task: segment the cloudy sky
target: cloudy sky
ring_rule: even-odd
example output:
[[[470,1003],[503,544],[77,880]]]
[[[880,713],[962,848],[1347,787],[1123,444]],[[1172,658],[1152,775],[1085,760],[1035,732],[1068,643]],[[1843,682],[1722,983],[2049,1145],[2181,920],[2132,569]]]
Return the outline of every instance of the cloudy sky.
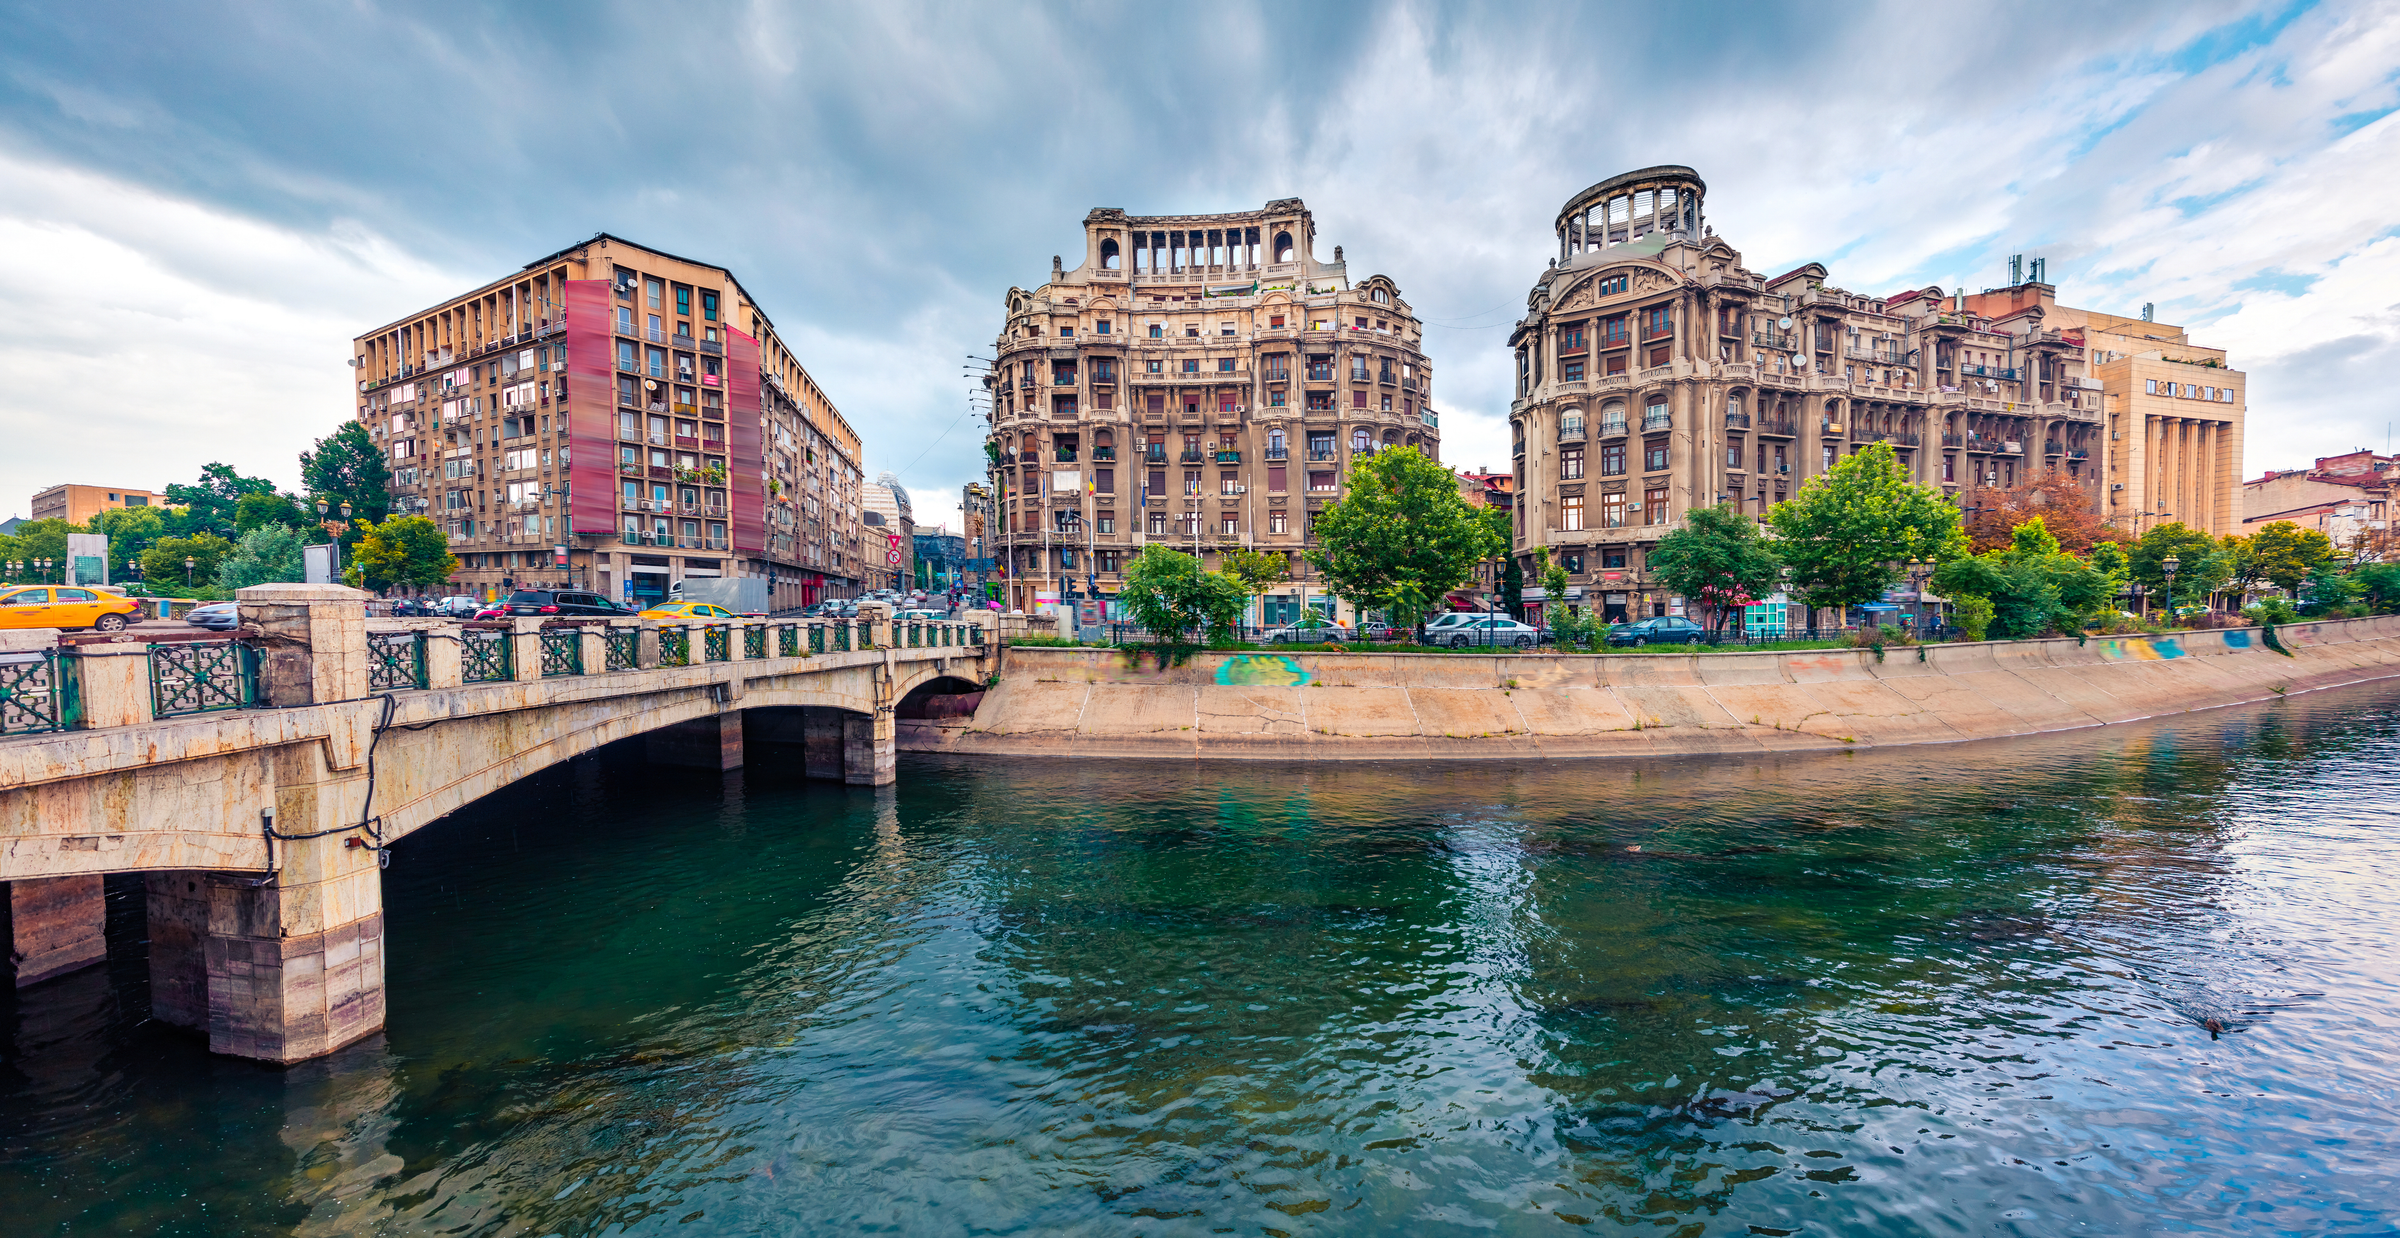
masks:
[[[1689,163],[1709,181],[1708,218],[1764,274],[1817,259],[1851,290],[1999,285],[2007,254],[2043,256],[2064,301],[2187,325],[2251,373],[2247,474],[2387,440],[2400,368],[2400,3],[1646,5],[957,5],[273,3],[69,5],[6,2],[0,74],[0,408],[0,515],[24,513],[33,490],[65,480],[158,487],[217,459],[297,487],[296,453],[347,415],[350,336],[602,230],[730,266],[760,299],[867,442],[868,472],[896,471],[937,521],[981,465],[962,363],[991,345],[1007,287],[1038,284],[1094,205],[1151,213],[1231,211],[1300,195],[1358,274],[1390,274],[1428,322],[1449,461],[1504,462],[1507,331],[1552,246],[1548,223],[1566,196],[1619,170]]]

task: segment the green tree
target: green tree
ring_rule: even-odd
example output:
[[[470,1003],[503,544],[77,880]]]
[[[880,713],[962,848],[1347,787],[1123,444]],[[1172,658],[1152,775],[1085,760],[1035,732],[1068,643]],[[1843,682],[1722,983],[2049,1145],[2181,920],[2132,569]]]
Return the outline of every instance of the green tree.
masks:
[[[2179,598],[2201,596],[2221,588],[2232,567],[2232,556],[2222,553],[2218,541],[2209,534],[2176,521],[2152,527],[2128,551],[2132,579],[2144,586],[2145,592],[2165,603],[2167,588],[2164,565],[2169,556],[2178,560],[2173,594]],[[2256,539],[2252,539],[2252,552],[2256,553]]]
[[[1844,609],[1875,599],[1902,577],[1898,564],[1912,560],[1942,563],[1965,554],[1968,544],[1957,510],[1935,488],[1909,483],[1889,444],[1878,441],[1836,463],[1830,470],[1808,480],[1793,499],[1775,505],[1768,519],[1780,540],[1774,550],[1792,570],[1791,587],[1810,608]]]
[[[1264,594],[1285,581],[1289,577],[1290,559],[1284,552],[1234,549],[1222,553],[1223,571],[1241,582],[1248,595],[1253,596]]]
[[[244,494],[237,499],[234,506],[234,526],[242,534],[269,525],[278,525],[303,531],[321,526],[319,518],[296,497],[289,494],[269,491]]]
[[[2353,578],[2359,589],[2359,598],[2380,614],[2400,613],[2400,563],[2376,563],[2360,567],[2353,572]]]
[[[2106,605],[2115,593],[2108,575],[2064,552],[2040,516],[2015,525],[2007,548],[1944,563],[1930,581],[1937,592],[1956,601],[1972,598],[1989,603],[1991,610],[1984,618],[2002,639],[2021,639],[2080,626],[2082,618]],[[1971,626],[1971,639],[1982,639]]]
[[[1455,473],[1410,446],[1384,448],[1352,468],[1348,496],[1326,507],[1314,525],[1319,548],[1309,553],[1331,590],[1360,608],[1386,610],[1396,623],[1411,623],[1453,590],[1472,580],[1476,564],[1506,547],[1494,538],[1491,522],[1460,497]]]
[[[448,538],[434,521],[422,516],[394,516],[365,528],[353,554],[353,565],[358,569],[365,587],[378,593],[402,585],[423,589],[438,585],[459,570],[460,562],[448,549]]]
[[[1707,609],[1713,628],[1721,630],[1728,616],[1740,614],[1742,608],[1773,591],[1783,563],[1772,546],[1760,536],[1756,524],[1729,505],[1691,509],[1683,526],[1665,535],[1648,556],[1649,567],[1664,587]]]
[[[1549,561],[1546,550],[1537,549],[1535,553],[1545,593],[1544,618],[1559,648],[1583,647],[1590,644],[1597,627],[1588,609],[1578,610],[1567,602],[1569,578],[1563,565]]]
[[[212,589],[221,563],[234,551],[234,543],[212,533],[202,532],[185,537],[164,537],[154,542],[140,556],[143,578],[153,592],[172,594],[190,589]],[[193,561],[188,573],[185,564],[187,557]]]
[[[382,521],[390,509],[390,472],[383,454],[360,421],[347,421],[331,435],[318,439],[313,450],[299,453],[304,490],[333,504],[350,503],[354,520],[362,524]]]
[[[2310,613],[2321,614],[2345,608],[2362,599],[2366,590],[2354,573],[2342,570],[2336,563],[2329,560],[2318,564],[2305,581],[2304,591]]]
[[[302,549],[305,543],[297,531],[281,525],[267,525],[244,534],[218,568],[217,587],[228,595],[247,586],[269,583],[297,583],[305,579]]]
[[[2264,526],[2248,539],[2250,556],[2256,561],[2255,571],[2257,576],[2296,596],[2302,582],[2335,554],[2331,540],[2324,532],[2304,528],[2290,521],[2277,521]],[[2161,526],[2165,528],[2178,528],[2182,526]]]
[[[198,483],[191,485],[168,483],[164,493],[169,503],[185,509],[187,525],[183,533],[205,530],[227,537],[236,532],[235,508],[244,494],[274,493],[274,485],[269,479],[242,477],[232,467],[220,462],[213,462],[203,468]]]
[[[24,580],[44,579],[59,580],[62,569],[57,566],[66,559],[67,534],[86,531],[62,519],[26,520],[9,539],[9,545],[0,549],[5,550],[7,559],[30,564],[38,560],[49,559],[54,565],[45,576],[41,569],[29,566],[20,570]]]
[[[96,514],[89,523],[88,531],[105,535],[109,539],[110,580],[123,583],[132,575],[131,568],[138,562],[140,554],[166,533],[166,520],[160,508],[145,506],[105,510]]]
[[[1230,638],[1243,613],[1249,596],[1242,582],[1225,573],[1205,571],[1196,557],[1152,542],[1130,564],[1118,599],[1135,621],[1164,644],[1191,644]]]

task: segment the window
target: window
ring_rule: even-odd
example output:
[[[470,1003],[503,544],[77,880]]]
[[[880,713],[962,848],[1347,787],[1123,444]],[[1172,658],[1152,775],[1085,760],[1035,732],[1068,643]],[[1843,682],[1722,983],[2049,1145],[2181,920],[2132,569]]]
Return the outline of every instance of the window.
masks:
[[[1188,495],[1196,495],[1201,493],[1201,473],[1197,470],[1185,470],[1183,479],[1184,483],[1183,492]]]
[[[1062,337],[1073,337],[1075,329],[1073,325],[1063,325],[1058,328],[1058,334]]]
[[[1110,334],[1111,328],[1110,320],[1102,319],[1095,322],[1095,334],[1102,335],[1106,335]]]
[[[1363,427],[1354,427],[1351,433],[1350,447],[1353,452],[1363,452],[1368,449],[1370,440],[1369,431]]]
[[[1563,449],[1561,454],[1560,477],[1567,480],[1579,479],[1584,476],[1585,457],[1583,448],[1576,447]]]
[[[2146,394],[2154,395],[2159,394],[2158,387],[2159,387],[2158,380],[2154,379],[2145,379]]]
[[[1199,360],[1192,358],[1187,358],[1182,361],[1182,372],[1189,374],[1195,374],[1199,372]]]
[[[1236,334],[1234,322],[1229,321],[1220,322],[1220,336],[1225,337],[1231,337]]]
[[[688,318],[691,313],[691,289],[683,286],[678,286],[675,290],[676,314]]]
[[[1646,361],[1646,366],[1652,368],[1664,367],[1670,364],[1671,360],[1670,348],[1662,346],[1649,349]]]
[[[1198,338],[1200,335],[1200,330],[1197,323],[1186,323],[1184,330],[1184,334],[1186,338]]]
[[[1114,573],[1120,570],[1121,562],[1121,552],[1112,550],[1104,550],[1098,552],[1099,565],[1101,572]]]
[[[1620,492],[1601,495],[1602,528],[1621,528],[1625,526],[1626,514],[1626,504],[1625,495]]]
[[[1093,489],[1099,493],[1114,493],[1114,470],[1110,468],[1096,468],[1094,472]]]
[[[1629,277],[1624,274],[1605,278],[1598,282],[1597,290],[1600,295],[1622,294],[1627,291]]]
[[[1097,532],[1101,534],[1115,534],[1115,513],[1110,510],[1098,511],[1095,516]]]
[[[1335,478],[1336,474],[1332,471],[1312,471],[1308,474],[1309,480],[1309,490],[1314,491],[1332,491],[1336,489]]]
[[[1270,491],[1281,492],[1287,490],[1287,466],[1281,465],[1271,465],[1268,470],[1269,486]]]
[[[1270,329],[1281,329],[1285,327],[1286,323],[1286,316],[1282,315],[1273,315],[1270,319]]]
[[[1162,512],[1153,512],[1149,514],[1147,533],[1151,536],[1156,537],[1165,535],[1167,531],[1166,514]]]
[[[1351,407],[1364,410],[1367,406],[1367,392],[1363,390],[1352,390],[1351,395]]]
[[[1238,517],[1232,513],[1223,513],[1221,519],[1221,535],[1227,538],[1233,538],[1238,536]]]
[[[663,291],[662,281],[655,279],[645,279],[646,304],[649,308],[656,309],[661,307]]]
[[[633,318],[633,309],[629,306],[617,306],[616,311],[617,316],[616,329],[621,334],[632,334],[635,330]]]
[[[1563,352],[1571,352],[1585,348],[1585,330],[1583,324],[1578,323],[1561,330],[1558,343],[1559,349]]]
[[[718,317],[719,298],[717,293],[703,291],[701,299],[704,320],[715,322]]]
[[[1649,443],[1645,444],[1645,472],[1663,471],[1669,467],[1669,445],[1663,441]]]
[[[1578,382],[1584,380],[1585,370],[1584,362],[1580,360],[1573,360],[1565,363],[1562,368],[1562,377],[1565,382]]]
[[[1562,497],[1561,508],[1562,529],[1569,531],[1577,531],[1584,528],[1584,498],[1579,495]]]
[[[1668,523],[1669,517],[1668,491],[1663,488],[1652,488],[1645,492],[1646,523],[1652,525],[1662,525]]]
[[[1742,445],[1738,440],[1728,443],[1727,454],[1727,467],[1731,469],[1740,469],[1743,463],[1744,455]]]
[[[1163,332],[1162,324],[1153,323],[1149,325],[1148,334],[1150,338],[1162,338]],[[1153,372],[1156,372],[1157,362],[1151,362]]]
[[[1574,575],[1581,575],[1584,570],[1584,556],[1579,552],[1565,552],[1560,556],[1562,565],[1567,572]]]
[[[1623,443],[1603,444],[1600,454],[1600,471],[1602,476],[1620,476],[1626,473],[1626,447]]]
[[[1273,534],[1282,534],[1287,532],[1287,512],[1282,509],[1270,510],[1268,517],[1269,523],[1269,532]]]
[[[1291,263],[1294,259],[1294,250],[1292,238],[1288,232],[1278,232],[1274,239],[1273,245],[1274,261],[1278,263]]]
[[[1154,359],[1145,362],[1145,369],[1147,373],[1158,374],[1163,372],[1163,361]],[[1152,400],[1161,400],[1164,398],[1154,396]]]
[[[1235,369],[1235,361],[1232,357],[1219,358],[1217,368],[1220,373],[1232,373]]]
[[[1942,461],[1942,481],[1947,482],[1956,482],[1955,471],[1956,457],[1945,455]]]

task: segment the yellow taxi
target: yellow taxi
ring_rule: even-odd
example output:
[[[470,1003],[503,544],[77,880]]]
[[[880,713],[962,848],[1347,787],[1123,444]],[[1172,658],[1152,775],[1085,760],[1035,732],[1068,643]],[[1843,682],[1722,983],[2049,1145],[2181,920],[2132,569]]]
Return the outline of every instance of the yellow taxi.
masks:
[[[57,629],[93,628],[107,633],[125,630],[139,604],[125,596],[89,588],[66,586],[0,586],[0,629],[52,628]]]
[[[638,612],[637,617],[642,619],[696,621],[730,620],[737,617],[734,613],[722,607],[707,603],[679,601],[670,601]]]

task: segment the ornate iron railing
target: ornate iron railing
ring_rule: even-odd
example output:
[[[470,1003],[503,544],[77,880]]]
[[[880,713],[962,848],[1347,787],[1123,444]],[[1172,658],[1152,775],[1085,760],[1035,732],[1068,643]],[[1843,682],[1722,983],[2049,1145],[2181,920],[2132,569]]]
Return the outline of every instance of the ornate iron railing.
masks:
[[[690,664],[691,654],[688,628],[680,627],[662,627],[659,631],[659,666],[685,666]]]
[[[744,656],[748,659],[763,659],[767,657],[767,631],[763,626],[753,625],[744,629]]]
[[[610,627],[605,634],[606,648],[606,671],[634,670],[638,665],[639,641],[639,629],[630,627]]]
[[[850,651],[853,646],[853,624],[848,621],[840,621],[834,625],[834,646],[836,651]]]
[[[513,634],[506,630],[467,628],[461,632],[462,678],[467,683],[506,681],[514,679]]]
[[[778,656],[788,658],[802,657],[798,626],[788,624],[777,626],[778,641]]]
[[[582,634],[580,627],[557,628],[540,631],[541,673],[543,677],[583,675]]]
[[[983,646],[985,642],[984,628],[979,624],[969,625],[968,631],[971,645],[977,647]]]
[[[827,648],[827,629],[825,624],[817,623],[808,626],[808,649],[811,654],[823,654]]]
[[[50,651],[0,655],[0,735],[13,735],[62,730],[67,726],[63,668],[57,653]]]
[[[370,691],[378,692],[426,687],[425,636],[420,631],[369,633],[367,640]]]
[[[153,696],[153,716],[162,717],[249,707],[257,703],[258,649],[235,640],[149,645],[149,665]]]
[[[731,642],[729,629],[721,624],[708,626],[704,631],[704,642],[705,660],[712,662],[728,661],[731,657]]]

